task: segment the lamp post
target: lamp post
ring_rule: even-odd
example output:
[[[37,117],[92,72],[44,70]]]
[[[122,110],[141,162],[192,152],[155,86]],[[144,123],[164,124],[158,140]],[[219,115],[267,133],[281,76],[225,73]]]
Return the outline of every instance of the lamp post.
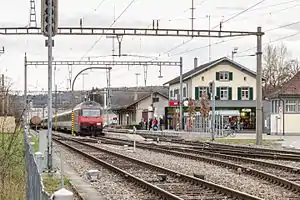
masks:
[[[89,67],[87,68],[86,68],[82,70],[77,74],[72,82],[72,136],[74,136],[74,109],[75,105],[74,96],[74,85],[77,78],[77,77],[85,71],[92,69],[103,69],[107,70],[108,69],[109,71],[113,68],[109,67]],[[109,81],[110,83],[110,80]]]

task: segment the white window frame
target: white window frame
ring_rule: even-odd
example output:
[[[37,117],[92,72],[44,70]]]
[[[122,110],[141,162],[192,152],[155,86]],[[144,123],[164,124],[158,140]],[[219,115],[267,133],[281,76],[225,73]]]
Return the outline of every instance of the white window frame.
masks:
[[[244,100],[249,100],[250,96],[250,91],[249,87],[242,87],[241,90],[241,99]]]
[[[297,100],[286,100],[285,103],[285,112],[288,113],[292,113],[297,112],[297,104],[298,104]],[[293,108],[295,109],[292,109]]]
[[[220,87],[220,100],[228,100],[229,96],[229,88],[227,87]],[[226,95],[224,95],[225,92]]]
[[[222,81],[229,81],[229,72],[225,71],[221,71],[220,73],[219,71],[219,80]]]
[[[174,92],[173,96],[174,96],[173,100],[179,100],[180,93],[180,89],[176,88],[175,90],[174,88]],[[177,91],[178,89],[178,93],[179,94],[175,95],[175,91]]]
[[[200,93],[201,94],[204,92],[208,93],[207,92],[208,87],[199,87],[199,98],[201,98],[201,97]],[[208,94],[207,93],[207,95],[208,95]]]

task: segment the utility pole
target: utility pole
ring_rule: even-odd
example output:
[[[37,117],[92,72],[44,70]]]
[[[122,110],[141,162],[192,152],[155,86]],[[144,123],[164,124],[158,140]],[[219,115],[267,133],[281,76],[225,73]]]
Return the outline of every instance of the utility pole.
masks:
[[[195,9],[194,0],[192,0],[191,15],[191,30],[194,30],[194,19],[195,21],[194,13]]]
[[[27,56],[25,52],[24,63],[24,124],[27,125]]]
[[[211,60],[211,37],[209,37],[209,63]],[[207,15],[208,19],[208,28],[210,31],[211,27],[211,16],[209,15]]]
[[[232,51],[232,60],[234,60],[234,55],[237,54],[238,48],[239,47],[234,47],[234,49]]]
[[[144,72],[144,82],[146,88],[147,85],[147,80],[148,66],[146,65],[143,66]]]
[[[57,131],[57,119],[58,121],[57,116],[58,112],[57,107],[57,84],[55,84],[55,131]]]
[[[2,116],[4,116],[5,112],[5,87],[4,78],[4,74],[2,74],[1,82],[2,84],[1,83],[2,88],[1,86],[2,92]]]
[[[141,74],[139,73],[135,73],[136,79],[136,86],[138,89],[138,76]]]
[[[36,11],[35,6],[35,0],[30,0],[30,16],[29,23],[29,27],[37,27]]]
[[[262,123],[263,118],[262,120],[263,112],[262,114],[263,109],[262,100],[262,35],[263,35],[261,27],[258,27],[257,30],[257,65],[256,88],[256,133],[256,144],[258,145],[262,145],[262,130],[263,132]]]
[[[183,59],[184,58],[180,57],[180,67],[179,65],[180,69],[180,112],[179,110],[180,114],[180,123],[179,121],[180,125],[179,123],[180,127],[180,130],[183,130],[183,105],[182,107],[183,101],[183,93],[182,95],[183,91]]]

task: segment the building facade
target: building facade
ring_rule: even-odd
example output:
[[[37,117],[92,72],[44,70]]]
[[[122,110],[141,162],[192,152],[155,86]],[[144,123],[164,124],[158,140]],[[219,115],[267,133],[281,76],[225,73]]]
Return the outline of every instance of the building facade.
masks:
[[[231,60],[225,57],[224,57],[208,63],[198,66],[195,59],[194,69],[183,74],[183,99],[190,98],[196,100],[200,100],[202,94],[206,92],[210,99],[209,84],[213,81],[215,86],[216,110],[222,110],[222,113],[228,113],[226,120],[230,121],[233,120],[237,120],[242,123],[245,129],[255,129],[256,115],[256,73],[238,63]],[[179,81],[179,77],[178,77],[164,84],[169,86],[169,98],[173,101],[179,100],[179,90],[180,86]],[[210,101],[210,106],[212,106],[212,101]],[[171,117],[172,113],[171,111],[169,117]],[[170,111],[175,109],[169,108]],[[234,117],[232,113],[236,113]]]
[[[271,130],[271,134],[278,135],[300,135],[300,127],[297,125],[300,121],[300,72],[298,72],[293,78],[281,87],[273,91],[269,96],[269,98],[272,104],[272,113],[270,118]]]

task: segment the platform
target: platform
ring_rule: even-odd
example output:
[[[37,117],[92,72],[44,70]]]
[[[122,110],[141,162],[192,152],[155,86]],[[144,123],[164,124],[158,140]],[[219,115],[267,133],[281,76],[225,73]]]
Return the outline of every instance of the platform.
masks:
[[[145,141],[145,138],[140,135],[127,133],[123,133],[109,132],[105,132],[105,136],[113,138],[121,139],[131,141],[135,140],[136,141]]]
[[[104,200],[104,198],[102,198],[97,190],[91,186],[91,184],[82,178],[81,178],[79,174],[75,172],[71,166],[64,161],[63,162],[63,172],[64,176],[66,176],[71,184],[77,192],[80,197],[84,199],[82,200]],[[53,155],[53,162],[55,167],[59,169],[60,169],[61,164],[61,160],[58,155],[54,152]]]

